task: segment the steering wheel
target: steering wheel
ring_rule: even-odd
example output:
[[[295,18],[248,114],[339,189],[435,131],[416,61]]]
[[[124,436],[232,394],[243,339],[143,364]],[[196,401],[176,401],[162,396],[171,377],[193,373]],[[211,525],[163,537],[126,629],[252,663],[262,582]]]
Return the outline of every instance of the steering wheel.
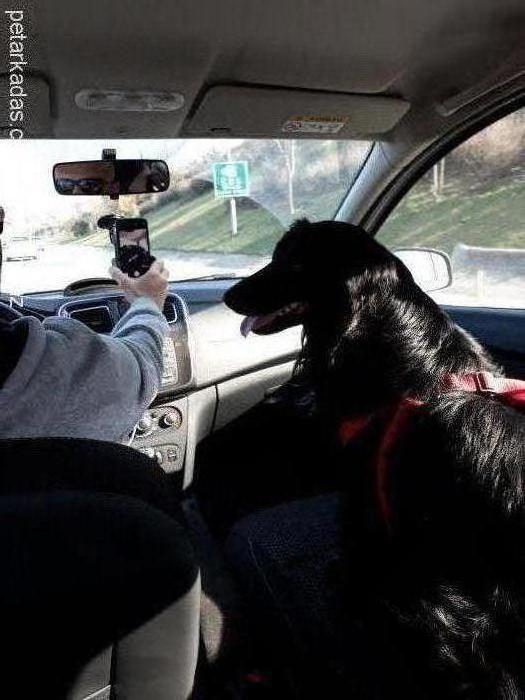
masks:
[[[0,302],[0,319],[10,322],[25,317],[21,312],[5,303]]]
[[[18,304],[13,300],[6,304],[7,297],[6,293],[0,296],[0,320],[11,322],[27,316],[31,316],[43,321],[45,316],[34,310],[26,309]],[[69,284],[64,291],[64,296],[72,296],[100,289],[114,288],[118,286],[116,281],[112,279],[100,278],[90,278]]]
[[[81,295],[84,293],[101,290],[107,290],[112,287],[117,287],[118,283],[114,280],[109,278],[88,278],[86,279],[78,280],[68,285],[64,290],[64,296],[70,296]]]

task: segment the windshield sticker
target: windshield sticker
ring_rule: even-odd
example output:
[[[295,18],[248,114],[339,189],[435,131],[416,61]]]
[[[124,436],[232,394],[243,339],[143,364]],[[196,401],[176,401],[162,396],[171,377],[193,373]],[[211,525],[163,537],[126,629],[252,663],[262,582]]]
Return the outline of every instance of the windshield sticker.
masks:
[[[315,116],[297,116],[287,119],[282,126],[281,131],[287,133],[328,134],[337,134],[342,130],[349,121],[349,117],[317,115]]]

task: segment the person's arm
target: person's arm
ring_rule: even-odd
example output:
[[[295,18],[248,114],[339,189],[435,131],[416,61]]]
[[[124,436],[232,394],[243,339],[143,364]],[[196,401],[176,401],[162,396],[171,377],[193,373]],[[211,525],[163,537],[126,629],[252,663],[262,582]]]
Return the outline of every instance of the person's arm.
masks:
[[[42,324],[33,318],[22,319],[15,324],[24,326],[27,336],[23,352],[0,390],[0,436],[5,437],[74,437],[116,441],[125,440],[159,388],[162,371],[162,344],[169,327],[161,311],[167,292],[167,273],[157,261],[145,275],[135,280],[127,277],[121,287],[131,302],[131,307],[119,322],[110,336],[99,334],[75,319],[59,317],[48,318]]]
[[[132,279],[113,269],[112,273],[131,303],[130,308],[118,322],[110,336],[98,334],[74,319],[51,318],[44,321],[49,346],[62,357],[61,365],[68,368],[69,387],[63,386],[66,376],[62,374],[60,384],[64,393],[60,414],[60,434],[78,435],[78,431],[83,431],[83,436],[113,440],[120,439],[133,428],[140,416],[154,398],[160,386],[163,366],[163,340],[170,330],[162,311],[167,291],[167,273],[162,263],[156,262],[142,278]]]
[[[110,336],[100,335],[75,319],[51,318],[44,320],[47,358],[44,366],[40,366],[38,396],[47,396],[46,424],[48,434],[76,437],[86,437],[115,441],[125,439],[158,391],[162,373],[162,344],[169,327],[158,307],[151,300],[139,299],[133,303]]]
[[[112,331],[112,337],[125,343],[142,369],[143,385],[147,393],[148,373],[153,364],[156,371],[154,396],[158,390],[161,381],[163,357],[162,353],[163,345],[163,337],[169,333],[169,327],[163,315],[163,311],[168,289],[168,273],[162,261],[155,261],[147,273],[138,278],[131,278],[116,267],[112,267],[110,271],[111,275],[118,283],[131,305],[129,310]]]
[[[156,394],[160,386],[163,366],[163,346],[164,338],[169,332],[168,323],[156,303],[147,297],[141,297],[133,301],[129,309],[116,325],[110,337],[116,340],[130,352],[137,364],[141,380],[140,394],[141,398],[140,402],[145,408]]]

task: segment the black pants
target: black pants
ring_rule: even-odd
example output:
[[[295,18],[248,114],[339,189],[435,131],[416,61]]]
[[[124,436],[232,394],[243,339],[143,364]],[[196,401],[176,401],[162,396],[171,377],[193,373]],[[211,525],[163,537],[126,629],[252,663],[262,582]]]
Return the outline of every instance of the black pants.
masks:
[[[348,586],[343,521],[344,497],[337,492],[283,504],[251,514],[234,525],[227,542],[228,557],[248,601],[252,628],[258,631],[262,654],[270,659],[271,665],[292,676],[301,698],[332,698],[347,697],[340,691],[344,685],[344,673],[348,663],[348,646],[350,642],[350,627],[346,618],[345,593]]]
[[[72,679],[87,660],[118,638],[139,626],[179,598],[193,585],[197,575],[195,560],[183,528],[179,522],[177,504],[163,473],[151,461],[120,446],[86,441],[48,440],[0,441],[0,554],[1,560],[0,595],[2,696],[12,698],[41,697],[56,700],[63,697]]]
[[[202,510],[209,525],[216,534],[225,535],[236,520],[250,513],[280,503],[336,490],[340,481],[335,458],[336,451],[326,427],[318,420],[296,410],[291,404],[263,402],[213,434],[199,445],[196,457],[197,478],[195,488]]]

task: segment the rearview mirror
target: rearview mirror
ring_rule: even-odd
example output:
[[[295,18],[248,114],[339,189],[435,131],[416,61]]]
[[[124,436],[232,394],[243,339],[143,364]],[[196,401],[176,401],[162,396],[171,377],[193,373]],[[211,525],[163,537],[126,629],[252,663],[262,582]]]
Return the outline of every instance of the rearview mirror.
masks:
[[[107,195],[112,196],[119,195],[163,192],[168,189],[170,181],[168,165],[162,160],[100,160],[94,161],[69,162],[56,164],[53,169],[53,178],[56,191],[62,195]]]
[[[449,287],[452,283],[452,269],[450,259],[448,255],[441,251],[429,248],[400,248],[393,251],[396,256],[405,264],[411,273],[416,283],[426,292],[437,291]]]

